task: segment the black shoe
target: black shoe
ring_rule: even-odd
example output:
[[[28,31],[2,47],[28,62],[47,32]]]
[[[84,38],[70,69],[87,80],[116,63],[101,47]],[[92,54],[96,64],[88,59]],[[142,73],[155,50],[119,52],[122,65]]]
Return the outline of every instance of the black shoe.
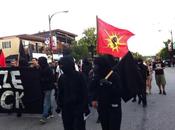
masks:
[[[23,115],[21,113],[17,113],[17,117],[21,117]]]
[[[163,94],[162,93],[160,89],[159,94]]]
[[[166,93],[167,92],[163,91],[163,95],[166,95]]]
[[[141,101],[143,100],[139,99],[138,104],[141,104]]]
[[[147,108],[147,104],[143,104],[144,109],[146,106]]]
[[[61,113],[61,110],[58,106],[55,110],[58,114]]]

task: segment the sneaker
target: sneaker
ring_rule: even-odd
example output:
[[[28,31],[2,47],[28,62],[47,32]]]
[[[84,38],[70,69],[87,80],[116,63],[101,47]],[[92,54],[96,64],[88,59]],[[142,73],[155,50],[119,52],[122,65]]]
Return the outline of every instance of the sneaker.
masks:
[[[57,115],[60,117],[62,117],[62,114],[60,113]]]
[[[54,118],[54,117],[53,113],[51,116],[50,114],[47,118],[47,119]]]
[[[136,99],[133,99],[132,102],[136,102]]]
[[[40,121],[43,125],[44,124],[47,122],[47,119],[45,118],[41,118]]]

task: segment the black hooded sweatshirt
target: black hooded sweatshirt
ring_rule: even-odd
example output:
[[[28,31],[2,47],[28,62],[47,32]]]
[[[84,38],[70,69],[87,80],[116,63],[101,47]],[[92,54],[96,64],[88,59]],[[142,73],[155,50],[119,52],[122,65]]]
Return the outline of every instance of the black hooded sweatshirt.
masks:
[[[75,70],[75,64],[73,58],[70,56],[64,56],[60,61],[60,68],[62,69],[63,73],[60,77],[58,81],[58,97],[57,101],[58,107],[60,107],[62,109],[71,109],[73,108],[80,112],[83,111],[86,105],[87,101],[87,88],[85,80],[83,74]]]
[[[38,62],[40,66],[39,70],[40,74],[40,81],[41,87],[43,91],[50,90],[52,90],[54,86],[54,76],[52,71],[51,68],[50,69],[48,62],[47,64],[47,59],[44,57],[40,57],[38,60]]]
[[[120,105],[121,103],[121,87],[120,78],[117,72],[113,72],[113,73],[108,79],[109,83],[110,82],[112,83],[110,85],[105,84],[101,84],[101,82],[110,71],[115,64],[116,64],[114,60],[109,56],[108,55],[104,55],[104,56],[97,57],[94,61],[94,66],[95,64],[94,71],[95,75],[92,80],[90,84],[90,92],[92,99],[92,101],[98,101],[99,105],[102,105],[109,106],[112,104],[116,104]]]

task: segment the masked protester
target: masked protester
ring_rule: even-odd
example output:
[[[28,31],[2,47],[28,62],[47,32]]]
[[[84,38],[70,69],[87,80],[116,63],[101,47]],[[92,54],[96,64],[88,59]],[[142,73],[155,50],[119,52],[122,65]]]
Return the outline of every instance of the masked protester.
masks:
[[[49,111],[51,107],[51,93],[54,86],[54,76],[52,71],[47,62],[47,59],[45,57],[41,57],[38,59],[38,63],[40,67],[39,66],[40,78],[40,82],[43,95],[43,108],[42,119],[41,117],[40,122],[45,123],[47,122],[47,119],[49,115]]]
[[[112,68],[116,63],[113,58],[112,56],[105,55],[103,56],[97,57],[94,61],[94,77],[91,82],[90,88],[90,92],[92,97],[92,106],[98,109],[98,112],[100,121],[102,128],[102,130],[120,130],[121,120],[122,115],[121,106],[121,87],[119,75],[115,72],[106,80],[105,81],[105,76],[109,73]]]
[[[143,106],[144,107],[148,106],[147,105],[146,92],[146,81],[149,74],[149,72],[147,66],[143,64],[143,60],[142,59],[138,59],[138,66],[140,70],[141,75],[143,80],[143,84],[144,83],[142,87],[141,85],[141,90],[142,88],[141,93],[141,98]]]
[[[57,105],[60,109],[61,112],[62,110],[62,118],[63,122],[64,130],[85,130],[85,123],[83,115],[85,109],[87,105],[87,88],[85,80],[82,73],[79,72],[75,70],[75,64],[73,58],[70,56],[64,56],[64,57],[60,59],[60,68],[63,72],[63,73],[58,80],[58,94]]]

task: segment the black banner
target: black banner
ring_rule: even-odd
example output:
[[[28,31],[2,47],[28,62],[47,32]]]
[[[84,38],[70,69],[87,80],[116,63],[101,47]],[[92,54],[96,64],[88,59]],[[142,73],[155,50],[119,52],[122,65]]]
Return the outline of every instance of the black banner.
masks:
[[[37,69],[29,68],[1,68],[0,71],[0,113],[15,112],[20,111],[23,113],[41,113],[42,111],[42,96],[41,87],[39,81],[39,73]]]

